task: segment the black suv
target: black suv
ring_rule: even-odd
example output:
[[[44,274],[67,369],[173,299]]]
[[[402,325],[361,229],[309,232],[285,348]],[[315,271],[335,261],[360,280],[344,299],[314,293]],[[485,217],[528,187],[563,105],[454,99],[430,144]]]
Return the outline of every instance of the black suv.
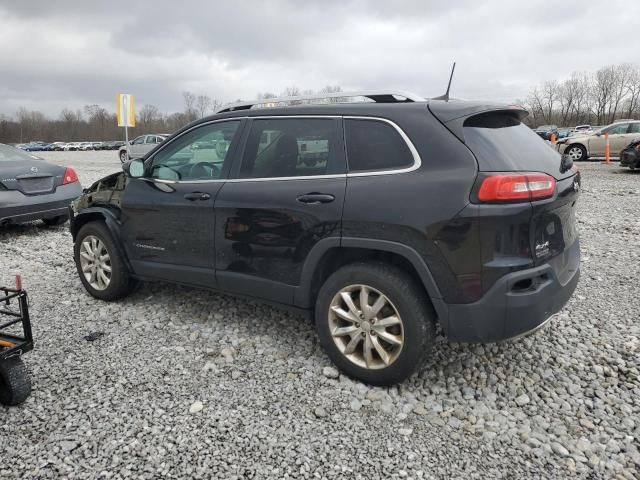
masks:
[[[130,294],[137,280],[160,280],[213,289],[313,312],[320,341],[335,364],[346,373],[371,384],[386,385],[404,380],[429,355],[438,325],[452,342],[493,342],[535,331],[568,301],[579,279],[579,244],[575,221],[575,207],[581,185],[578,171],[521,122],[526,112],[519,107],[460,101],[425,100],[408,94],[404,97],[383,93],[360,94],[374,101],[261,108],[252,103],[236,105],[183,128],[141,159],[125,163],[123,170],[94,183],[72,206],[71,230],[75,243],[75,260],[81,281],[92,296],[108,301]]]

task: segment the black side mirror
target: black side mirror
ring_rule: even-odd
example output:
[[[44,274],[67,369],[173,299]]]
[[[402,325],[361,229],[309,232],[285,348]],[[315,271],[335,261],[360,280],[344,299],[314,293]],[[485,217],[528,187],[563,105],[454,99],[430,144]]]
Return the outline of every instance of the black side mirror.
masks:
[[[135,178],[139,178],[144,176],[145,172],[145,167],[144,163],[142,159],[133,159],[127,161],[123,163],[122,168],[125,174],[130,177]]]

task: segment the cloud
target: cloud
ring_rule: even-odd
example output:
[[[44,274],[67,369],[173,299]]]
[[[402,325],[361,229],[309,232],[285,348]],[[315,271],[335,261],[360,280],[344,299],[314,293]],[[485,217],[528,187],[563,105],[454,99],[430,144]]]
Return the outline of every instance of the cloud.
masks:
[[[96,102],[112,110],[116,92],[135,93],[138,106],[149,102],[168,112],[182,109],[181,91],[189,90],[226,101],[253,97],[260,91],[282,92],[288,85],[317,90],[328,84],[341,84],[345,89],[396,88],[434,97],[444,90],[452,60],[459,62],[452,90],[458,97],[507,101],[524,97],[531,86],[547,79],[562,78],[577,70],[594,70],[606,64],[638,61],[634,43],[619,32],[634,31],[640,8],[639,2],[618,0],[596,5],[577,0],[568,0],[558,4],[497,0],[452,2],[408,0],[387,1],[345,0],[306,1],[282,0],[231,2],[202,0],[175,2],[128,1],[114,0],[110,2],[12,0],[0,2],[0,55],[3,73],[0,88],[0,114],[12,115],[20,105],[55,116],[63,107],[76,108]]]

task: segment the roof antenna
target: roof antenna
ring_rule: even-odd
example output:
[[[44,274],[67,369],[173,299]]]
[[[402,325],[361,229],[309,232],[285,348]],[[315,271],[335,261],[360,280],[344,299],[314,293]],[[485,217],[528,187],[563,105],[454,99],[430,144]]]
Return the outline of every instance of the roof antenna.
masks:
[[[451,84],[455,69],[456,66],[456,62],[454,62],[452,68],[446,92],[445,94],[434,98],[434,100],[440,100],[449,101],[449,96]]]

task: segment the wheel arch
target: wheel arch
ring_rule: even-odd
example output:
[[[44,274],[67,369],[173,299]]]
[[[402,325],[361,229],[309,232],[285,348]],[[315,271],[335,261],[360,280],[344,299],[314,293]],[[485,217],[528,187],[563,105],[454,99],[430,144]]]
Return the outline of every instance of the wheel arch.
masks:
[[[300,285],[296,290],[294,296],[294,303],[300,308],[313,308],[314,300],[321,286],[329,275],[342,266],[358,261],[386,261],[398,266],[409,273],[416,281],[422,284],[425,289],[438,318],[444,321],[447,317],[448,310],[432,275],[423,258],[411,247],[395,242],[383,240],[342,237],[342,239],[336,238],[330,238],[324,239],[317,243],[307,256],[302,272]]]
[[[78,233],[83,226],[94,221],[101,221],[106,225],[113,238],[115,244],[125,263],[131,272],[133,271],[124,247],[122,241],[119,217],[119,211],[113,209],[102,207],[90,207],[82,210],[73,217],[70,217],[70,229],[72,237],[75,242]]]

